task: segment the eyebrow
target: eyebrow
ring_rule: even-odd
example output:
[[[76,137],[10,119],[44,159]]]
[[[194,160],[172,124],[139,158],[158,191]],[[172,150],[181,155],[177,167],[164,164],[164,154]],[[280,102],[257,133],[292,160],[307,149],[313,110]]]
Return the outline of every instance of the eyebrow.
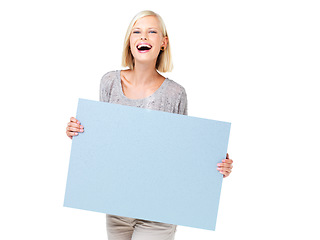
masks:
[[[159,31],[159,28],[155,27],[151,27],[147,29],[158,29]],[[136,28],[132,28],[132,30],[137,29],[142,29],[138,27],[134,27]]]

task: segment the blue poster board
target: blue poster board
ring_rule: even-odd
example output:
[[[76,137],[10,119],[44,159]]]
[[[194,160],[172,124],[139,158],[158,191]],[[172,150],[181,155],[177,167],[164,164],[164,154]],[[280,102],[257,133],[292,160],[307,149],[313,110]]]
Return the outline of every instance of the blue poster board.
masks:
[[[74,208],[121,216],[128,217],[211,230],[215,230],[223,175],[217,169],[217,163],[221,162],[226,156],[231,123],[165,112],[98,101],[79,99],[76,117],[84,127],[84,132],[73,138],[65,196],[64,206]]]

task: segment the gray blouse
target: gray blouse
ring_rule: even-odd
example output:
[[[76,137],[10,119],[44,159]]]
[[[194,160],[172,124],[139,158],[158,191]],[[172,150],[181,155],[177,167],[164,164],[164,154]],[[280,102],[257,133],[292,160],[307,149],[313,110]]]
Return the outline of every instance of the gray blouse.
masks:
[[[99,100],[105,102],[131,106],[156,110],[179,114],[187,115],[187,97],[185,89],[179,84],[170,79],[166,78],[160,87],[151,95],[145,98],[141,99],[131,99],[126,97],[123,92],[120,74],[120,70],[115,70],[107,73],[102,77],[100,85],[100,93]]]

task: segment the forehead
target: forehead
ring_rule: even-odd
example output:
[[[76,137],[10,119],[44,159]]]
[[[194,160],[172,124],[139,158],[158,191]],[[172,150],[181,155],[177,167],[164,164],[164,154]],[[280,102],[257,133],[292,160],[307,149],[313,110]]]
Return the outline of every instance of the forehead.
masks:
[[[146,16],[137,20],[133,26],[133,28],[141,28],[145,27],[150,28],[160,28],[160,23],[157,17],[155,16]]]

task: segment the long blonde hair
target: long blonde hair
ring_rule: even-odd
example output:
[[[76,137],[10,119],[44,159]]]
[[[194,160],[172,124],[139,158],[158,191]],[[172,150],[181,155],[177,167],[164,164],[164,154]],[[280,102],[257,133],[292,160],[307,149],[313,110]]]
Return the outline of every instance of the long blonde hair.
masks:
[[[136,21],[141,18],[147,16],[156,16],[159,21],[160,25],[160,29],[162,33],[163,37],[167,37],[168,38],[168,42],[167,46],[165,50],[161,50],[158,56],[156,64],[156,69],[161,72],[168,72],[172,71],[173,68],[171,52],[170,47],[170,43],[166,28],[164,22],[161,17],[161,16],[154,12],[149,10],[145,10],[140,12],[131,20],[131,21],[127,30],[125,37],[122,56],[122,66],[124,67],[128,67],[132,70],[133,70],[134,64],[133,56],[130,49],[130,35],[133,27]]]

